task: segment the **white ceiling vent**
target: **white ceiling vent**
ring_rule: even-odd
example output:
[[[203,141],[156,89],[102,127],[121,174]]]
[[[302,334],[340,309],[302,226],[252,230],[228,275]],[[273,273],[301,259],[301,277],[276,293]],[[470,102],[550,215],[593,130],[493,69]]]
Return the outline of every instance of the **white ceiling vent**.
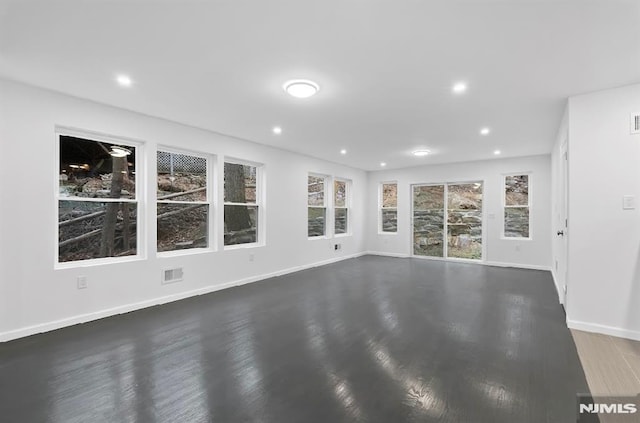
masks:
[[[168,269],[164,269],[162,273],[162,281],[161,279],[162,284],[166,284],[181,281],[183,278],[183,267],[178,267],[176,268]]]
[[[640,134],[640,112],[636,112],[638,113],[632,113],[630,117],[630,130],[631,134]]]

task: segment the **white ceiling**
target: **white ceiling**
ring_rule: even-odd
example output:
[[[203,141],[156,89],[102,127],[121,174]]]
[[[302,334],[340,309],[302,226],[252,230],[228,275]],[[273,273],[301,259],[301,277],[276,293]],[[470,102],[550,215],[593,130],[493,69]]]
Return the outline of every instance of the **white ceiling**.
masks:
[[[0,0],[0,76],[242,138],[369,170],[379,169],[380,161],[388,162],[388,168],[493,158],[497,148],[507,157],[550,153],[567,96],[640,82],[640,0],[206,0]],[[302,100],[290,97],[282,91],[282,83],[293,78],[312,79],[322,86],[318,96]],[[119,87],[113,82],[117,73],[128,73],[136,83],[130,90]],[[469,90],[464,96],[452,96],[451,85],[458,80],[468,81]],[[421,159],[409,154],[417,148],[429,148],[434,154]],[[478,132],[483,125],[492,127],[491,136],[481,137]],[[270,131],[275,124],[284,128],[278,137]],[[339,155],[343,147],[349,154]]]

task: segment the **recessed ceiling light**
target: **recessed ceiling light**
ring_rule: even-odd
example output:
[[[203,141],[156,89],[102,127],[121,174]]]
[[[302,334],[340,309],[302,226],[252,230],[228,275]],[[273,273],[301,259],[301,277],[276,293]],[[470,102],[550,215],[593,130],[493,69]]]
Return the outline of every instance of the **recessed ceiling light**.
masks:
[[[272,130],[274,134],[281,134],[282,132],[282,128],[278,126],[274,126]]]
[[[316,94],[319,90],[319,85],[313,81],[305,80],[295,80],[287,81],[283,86],[284,90],[290,95],[297,98],[307,98],[312,96]]]
[[[430,152],[429,150],[417,150],[412,152],[413,155],[419,157],[426,156],[431,153]]]
[[[133,82],[131,78],[129,76],[125,75],[118,75],[116,79],[116,80],[120,86],[126,87],[130,87],[131,86]]]
[[[347,154],[347,150],[346,149],[342,149],[341,151],[340,149],[340,154],[345,155]]]
[[[489,134],[491,132],[490,128],[486,127],[485,127],[480,130],[480,134],[485,136]]]
[[[459,94],[464,93],[467,89],[467,84],[464,82],[458,82],[453,85],[452,90],[454,93]]]
[[[495,150],[494,153],[494,155],[500,155],[501,153],[501,151],[499,150]]]
[[[386,162],[381,162],[380,165],[381,167],[385,167],[387,165]]]

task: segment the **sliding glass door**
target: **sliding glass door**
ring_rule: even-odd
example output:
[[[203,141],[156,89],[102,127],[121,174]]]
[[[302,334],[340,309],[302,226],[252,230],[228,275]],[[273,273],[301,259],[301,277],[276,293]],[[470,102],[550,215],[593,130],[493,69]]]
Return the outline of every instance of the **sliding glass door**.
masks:
[[[444,230],[445,214],[444,201],[445,189],[444,185],[422,185],[413,187],[413,236],[414,254],[433,257],[444,257]]]
[[[483,187],[481,182],[472,182],[468,183],[451,183],[435,185],[414,185],[412,192],[413,250],[414,255],[433,257],[439,257],[473,259],[482,259],[482,205]]]

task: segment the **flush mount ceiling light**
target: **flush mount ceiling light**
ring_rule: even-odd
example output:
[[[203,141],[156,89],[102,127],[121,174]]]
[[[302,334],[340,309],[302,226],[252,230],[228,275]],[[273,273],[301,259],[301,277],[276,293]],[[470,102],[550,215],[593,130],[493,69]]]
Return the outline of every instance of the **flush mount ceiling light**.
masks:
[[[412,153],[414,156],[421,157],[426,156],[430,154],[430,151],[428,150],[424,150],[424,149],[422,150],[417,150],[412,152]]]
[[[452,88],[453,93],[457,94],[461,94],[467,91],[467,84],[464,82],[458,82],[454,84]]]
[[[480,130],[480,134],[484,136],[488,135],[491,132],[490,128],[486,127],[485,127]]]
[[[313,81],[298,79],[300,80],[292,80],[288,81],[283,85],[283,89],[290,95],[297,98],[307,98],[312,96],[316,94],[319,90],[319,85]]]
[[[116,80],[120,86],[124,87],[128,87],[132,86],[133,82],[131,78],[129,76],[121,74],[116,77]]]
[[[388,164],[385,162],[381,162],[380,165],[382,167],[384,167]]]
[[[499,150],[495,150],[494,153],[494,155],[500,155],[501,153],[501,151]]]
[[[272,130],[274,134],[278,134],[278,135],[282,133],[282,128],[278,126],[274,126]]]
[[[123,147],[117,146],[112,146],[110,151],[109,154],[113,157],[120,157],[118,158],[125,157],[131,154],[131,151]]]
[[[347,154],[347,150],[346,149],[342,149],[341,151],[340,149],[340,154],[345,155]]]

